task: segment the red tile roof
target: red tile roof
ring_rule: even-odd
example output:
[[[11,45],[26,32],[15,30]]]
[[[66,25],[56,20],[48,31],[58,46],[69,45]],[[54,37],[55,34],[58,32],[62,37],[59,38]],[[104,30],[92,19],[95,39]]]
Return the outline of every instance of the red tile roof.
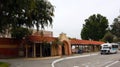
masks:
[[[34,43],[39,42],[51,42],[55,40],[57,38],[51,37],[47,37],[35,36],[28,36],[27,39],[32,42],[36,42]]]
[[[75,39],[71,39],[71,44],[76,44],[89,45],[89,44],[96,45],[100,45],[104,43],[105,42],[95,41],[83,40]]]
[[[30,41],[36,43],[37,43],[40,42],[38,43],[45,42],[52,42],[56,40],[58,38],[52,37],[48,37],[34,36],[27,36],[29,37],[25,37]],[[95,41],[84,40],[74,39],[70,39],[70,43],[73,44],[82,45],[80,44],[85,45],[90,45],[88,44],[96,45],[100,45],[104,43],[105,42]]]

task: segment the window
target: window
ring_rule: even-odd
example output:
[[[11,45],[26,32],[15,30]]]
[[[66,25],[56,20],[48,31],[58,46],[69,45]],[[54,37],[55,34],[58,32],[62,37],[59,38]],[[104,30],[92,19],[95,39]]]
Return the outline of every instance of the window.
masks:
[[[112,48],[118,48],[118,45],[112,45]]]

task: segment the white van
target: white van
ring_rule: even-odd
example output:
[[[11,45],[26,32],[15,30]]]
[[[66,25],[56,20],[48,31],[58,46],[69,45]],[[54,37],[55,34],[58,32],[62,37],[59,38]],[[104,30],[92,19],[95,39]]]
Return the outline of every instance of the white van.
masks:
[[[108,54],[113,53],[117,53],[118,49],[118,44],[116,43],[103,43],[105,44],[101,44],[101,54]]]

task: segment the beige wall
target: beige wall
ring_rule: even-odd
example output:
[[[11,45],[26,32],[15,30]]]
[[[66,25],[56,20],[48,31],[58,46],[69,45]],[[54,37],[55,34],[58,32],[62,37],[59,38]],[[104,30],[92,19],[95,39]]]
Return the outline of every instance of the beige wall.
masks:
[[[53,37],[53,32],[51,31],[47,31],[43,30],[42,32],[42,30],[36,31],[38,30],[33,30],[32,36],[33,35],[42,36],[40,35],[47,37]]]

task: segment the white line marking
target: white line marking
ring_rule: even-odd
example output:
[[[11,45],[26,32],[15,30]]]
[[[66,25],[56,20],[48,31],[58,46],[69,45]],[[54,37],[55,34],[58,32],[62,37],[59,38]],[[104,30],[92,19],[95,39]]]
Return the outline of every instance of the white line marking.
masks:
[[[72,66],[75,67],[80,67],[78,66]]]
[[[112,63],[104,67],[109,67],[119,62],[120,61],[116,61]]]
[[[106,65],[112,63],[114,61],[109,61],[102,64]]]
[[[55,67],[54,64],[61,61],[69,59],[77,58],[81,57],[85,57],[97,55],[99,54],[88,54],[90,55],[85,55],[77,56],[69,57],[58,59],[52,62],[51,66],[54,67]]]

